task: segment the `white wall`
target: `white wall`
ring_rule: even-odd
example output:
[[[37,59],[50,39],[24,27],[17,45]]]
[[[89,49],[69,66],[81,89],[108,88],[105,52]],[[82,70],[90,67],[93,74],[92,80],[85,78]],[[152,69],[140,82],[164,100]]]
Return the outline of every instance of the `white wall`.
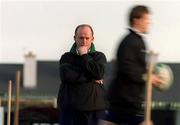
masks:
[[[88,1],[84,2],[80,1],[66,1],[36,0],[31,1],[29,0],[14,0],[12,1],[1,1],[0,16],[1,29],[0,34],[0,63],[20,63],[24,62],[24,55],[29,51],[33,51],[37,56],[37,60],[59,60],[60,57],[64,52],[69,50],[73,42],[73,35],[75,27],[79,24],[84,23],[88,23],[93,26],[95,33],[95,43],[97,49],[104,52],[109,60],[114,58],[118,41],[126,32],[127,24],[127,14],[130,8],[135,4],[144,4],[149,6],[152,11],[152,27],[148,36],[147,39],[152,49],[160,53],[158,60],[168,62],[180,62],[180,51],[179,47],[180,37],[180,1],[162,0],[161,1],[157,0],[136,0],[106,1]]]

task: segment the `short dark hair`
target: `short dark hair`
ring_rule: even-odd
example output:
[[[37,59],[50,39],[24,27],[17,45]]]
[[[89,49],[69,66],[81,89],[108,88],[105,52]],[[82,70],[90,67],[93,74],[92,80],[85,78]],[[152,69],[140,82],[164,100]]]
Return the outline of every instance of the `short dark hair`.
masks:
[[[94,34],[94,32],[92,28],[89,24],[80,24],[82,25],[78,25],[75,30],[75,35],[76,35],[79,28],[84,27],[89,27],[92,33],[92,37]]]
[[[134,7],[133,7],[130,12],[129,17],[129,25],[132,26],[133,24],[133,20],[135,19],[139,19],[145,14],[149,14],[150,12],[150,11],[147,6],[142,5],[138,5]]]

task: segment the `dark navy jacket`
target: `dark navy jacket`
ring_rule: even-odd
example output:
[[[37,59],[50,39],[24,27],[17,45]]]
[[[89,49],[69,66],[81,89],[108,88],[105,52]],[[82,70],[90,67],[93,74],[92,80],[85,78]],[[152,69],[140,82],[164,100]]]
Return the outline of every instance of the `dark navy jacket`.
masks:
[[[78,110],[85,111],[102,110],[106,108],[106,99],[104,91],[103,85],[96,83],[95,80],[99,80],[103,79],[105,68],[106,63],[107,63],[105,55],[101,52],[95,51],[95,49],[93,49],[87,54],[80,56],[76,53],[75,47],[70,51],[72,52],[68,52],[63,55],[62,56],[59,62],[59,66],[60,76],[62,83],[60,87],[59,93],[58,96],[58,106],[59,106],[61,110]]]

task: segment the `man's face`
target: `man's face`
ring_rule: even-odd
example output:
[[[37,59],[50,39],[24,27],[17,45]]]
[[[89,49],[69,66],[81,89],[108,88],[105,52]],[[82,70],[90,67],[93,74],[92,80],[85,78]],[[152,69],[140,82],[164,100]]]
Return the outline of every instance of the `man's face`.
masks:
[[[85,26],[86,27],[82,27],[78,28],[76,35],[75,34],[74,39],[78,48],[82,46],[88,47],[87,48],[88,50],[91,46],[92,41],[93,43],[94,38],[92,34],[91,29],[89,27]]]
[[[144,14],[142,18],[139,19],[139,25],[142,33],[147,33],[149,31],[150,23],[150,15],[148,14]]]

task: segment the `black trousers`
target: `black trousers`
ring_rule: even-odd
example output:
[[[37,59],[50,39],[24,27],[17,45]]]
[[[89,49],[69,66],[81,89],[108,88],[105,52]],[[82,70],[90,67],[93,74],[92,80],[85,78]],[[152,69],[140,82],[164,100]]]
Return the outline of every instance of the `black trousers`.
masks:
[[[103,119],[105,116],[105,112],[104,110],[92,111],[71,111],[67,110],[69,111],[60,111],[60,116],[59,121],[60,125],[97,125],[99,119]]]

